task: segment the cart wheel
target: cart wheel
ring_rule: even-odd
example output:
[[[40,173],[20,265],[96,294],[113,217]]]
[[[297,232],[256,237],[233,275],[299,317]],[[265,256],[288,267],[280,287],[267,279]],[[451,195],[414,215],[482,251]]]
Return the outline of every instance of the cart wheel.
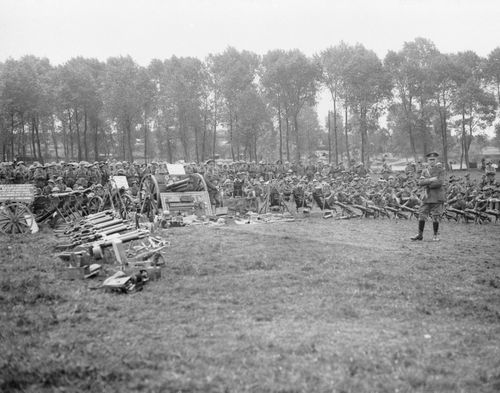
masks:
[[[94,196],[88,201],[87,206],[87,210],[88,214],[93,214],[97,213],[101,211],[103,207],[103,201],[101,197],[99,196]]]
[[[160,194],[159,185],[154,175],[148,174],[141,179],[139,196],[140,206],[140,214],[146,213],[148,218],[152,220],[154,216],[158,213],[159,209],[160,201]]]
[[[31,231],[30,221],[34,223],[34,218],[30,210],[25,204],[17,202],[10,202],[0,207],[0,232],[8,234],[14,234],[18,233],[23,234]]]

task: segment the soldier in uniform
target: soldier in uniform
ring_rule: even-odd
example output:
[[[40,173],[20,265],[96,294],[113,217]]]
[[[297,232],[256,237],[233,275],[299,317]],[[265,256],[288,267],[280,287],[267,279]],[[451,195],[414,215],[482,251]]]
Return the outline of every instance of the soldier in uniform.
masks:
[[[222,206],[222,203],[219,192],[219,175],[218,170],[213,159],[209,159],[206,163],[206,168],[204,176],[205,181],[211,204],[216,207]]]
[[[243,190],[245,186],[245,173],[243,172],[238,172],[233,184],[233,192],[235,197],[242,197],[243,195]]]
[[[75,167],[78,164],[70,162],[65,167],[63,174],[67,186],[72,188],[77,180],[76,175]]]
[[[55,187],[57,187],[60,191],[61,192],[66,192],[70,191],[64,181],[63,177],[59,176],[61,177],[56,178],[55,183]]]
[[[35,163],[34,165],[35,167],[33,175],[33,179],[37,188],[43,189],[43,188],[47,183],[47,174],[45,168],[39,163]]]
[[[89,185],[97,184],[101,184],[101,174],[98,166],[98,162],[93,164],[89,165],[88,169],[88,173]]]
[[[485,169],[485,173],[483,183],[485,185],[492,185],[495,183],[495,179],[496,169],[493,165],[492,161],[488,160],[486,163]]]
[[[436,152],[431,152],[426,155],[428,163],[428,168],[422,172],[422,175],[419,182],[419,186],[424,188],[425,192],[422,199],[422,203],[419,209],[418,234],[410,239],[418,242],[419,241],[423,240],[423,235],[426,219],[431,215],[433,222],[433,241],[439,241],[439,218],[443,212],[443,206],[445,199],[443,186],[445,174],[442,164],[437,162],[437,157],[440,155]]]
[[[52,190],[55,186],[55,182],[53,179],[49,179],[46,186],[44,188],[43,186],[42,193],[44,195],[50,195],[52,192]]]
[[[28,180],[29,174],[28,168],[26,167],[24,162],[22,161],[18,161],[15,168],[13,172],[14,176],[13,183],[17,184],[21,184]]]

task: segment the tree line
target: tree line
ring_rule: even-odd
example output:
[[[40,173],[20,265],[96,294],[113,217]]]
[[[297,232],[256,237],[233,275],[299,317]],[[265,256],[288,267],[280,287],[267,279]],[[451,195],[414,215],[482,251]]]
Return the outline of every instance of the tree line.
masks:
[[[500,47],[496,48],[484,59],[472,51],[449,54],[441,53],[430,39],[417,38],[396,51],[391,51],[382,59],[361,44],[352,45],[342,42],[310,57],[297,50],[271,50],[263,56],[229,47],[221,54],[211,54],[203,60],[192,57],[172,57],[166,60],[154,59],[145,67],[138,65],[130,56],[112,57],[105,62],[90,58],[76,57],[59,66],[53,66],[48,59],[29,55],[0,62],[0,148],[2,161],[23,157],[43,162],[49,159],[100,160],[105,156],[128,160],[202,161],[217,156],[234,159],[298,161],[318,150],[327,150],[330,163],[357,158],[368,166],[373,155],[390,150],[415,159],[438,147],[447,163],[448,151],[458,148],[464,162],[468,167],[470,144],[481,135],[480,131],[495,124],[500,96]],[[334,104],[323,124],[319,124],[315,108],[320,91],[327,91]],[[386,118],[386,126],[381,126],[381,117]]]

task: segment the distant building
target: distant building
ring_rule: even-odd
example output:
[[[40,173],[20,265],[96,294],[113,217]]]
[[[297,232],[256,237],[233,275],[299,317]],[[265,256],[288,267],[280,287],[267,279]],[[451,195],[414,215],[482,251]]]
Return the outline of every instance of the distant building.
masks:
[[[479,163],[484,157],[485,159],[486,160],[491,160],[495,163],[498,164],[498,160],[500,160],[500,148],[492,146],[489,146],[482,149],[481,148],[481,153],[478,155],[477,160]]]
[[[489,146],[482,149],[481,148],[481,152],[477,157],[477,167],[480,168],[482,159],[483,159],[484,157],[485,161],[491,160],[493,164],[497,167],[497,171],[499,171],[500,165],[500,148],[492,146]]]

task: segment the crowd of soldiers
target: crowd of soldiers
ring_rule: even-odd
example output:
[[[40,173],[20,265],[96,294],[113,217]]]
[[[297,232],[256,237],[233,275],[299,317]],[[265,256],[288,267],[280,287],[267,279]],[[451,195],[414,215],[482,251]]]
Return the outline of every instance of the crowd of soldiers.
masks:
[[[314,207],[327,211],[339,206],[355,206],[367,215],[370,211],[374,216],[389,212],[410,213],[416,210],[421,203],[422,191],[418,184],[426,168],[426,163],[418,162],[409,163],[404,171],[394,173],[385,160],[379,173],[372,173],[361,163],[351,162],[349,166],[330,164],[310,160],[302,165],[278,161],[272,164],[239,161],[231,162],[209,160],[204,163],[182,163],[187,174],[199,173],[203,176],[213,205],[222,206],[226,198],[243,198],[265,200],[271,206],[293,205],[295,209],[310,209]],[[112,176],[126,176],[132,195],[137,195],[141,178],[146,174],[165,176],[165,183],[175,183],[179,178],[168,175],[168,170],[165,162],[133,163],[112,160],[104,162],[53,162],[43,165],[37,162],[27,165],[21,161],[0,163],[0,183],[34,183],[38,195],[84,189],[96,185],[105,186]],[[445,186],[447,211],[457,215],[461,212],[500,211],[500,185],[495,178],[496,170],[488,160],[481,179],[471,179],[470,172],[460,177],[454,176],[452,172],[448,174]]]

